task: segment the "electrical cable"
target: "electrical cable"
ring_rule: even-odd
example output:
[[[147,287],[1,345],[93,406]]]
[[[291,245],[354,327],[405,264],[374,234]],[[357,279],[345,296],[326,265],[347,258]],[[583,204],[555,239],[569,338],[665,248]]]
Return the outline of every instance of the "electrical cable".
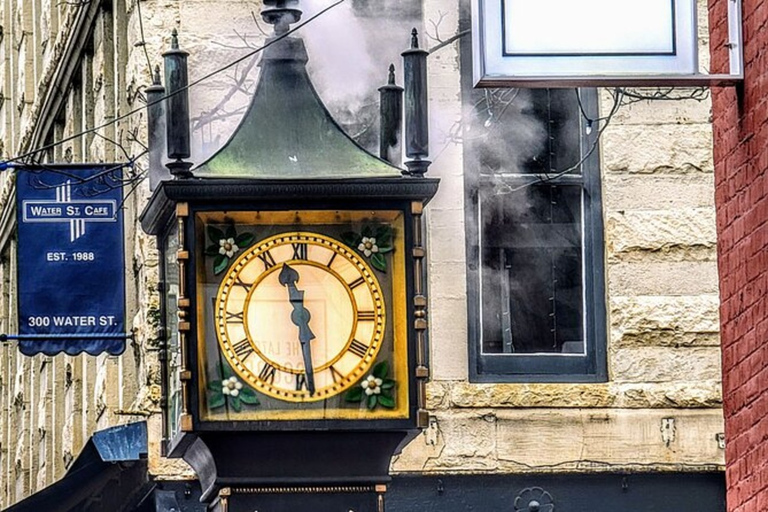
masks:
[[[345,2],[347,0],[338,0],[332,4],[324,8],[303,22],[268,41],[263,45],[225,65],[191,82],[186,86],[133,110],[114,118],[109,121],[65,138],[0,162],[0,171],[6,170],[14,162],[19,162],[26,159],[87,134],[95,132],[143,111],[149,107],[158,104],[175,95],[185,91],[218,74],[261,52],[297,31],[332,9]]]

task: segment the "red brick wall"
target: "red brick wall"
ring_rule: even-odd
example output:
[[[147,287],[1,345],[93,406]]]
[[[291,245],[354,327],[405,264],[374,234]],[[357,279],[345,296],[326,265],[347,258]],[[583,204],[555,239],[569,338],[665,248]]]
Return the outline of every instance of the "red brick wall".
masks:
[[[721,333],[723,352],[723,393],[726,428],[727,499],[729,512],[768,512],[768,176],[768,29],[768,0],[743,0],[743,17],[745,72],[744,87],[713,88],[714,150],[721,307]],[[727,40],[726,5],[729,0],[709,0],[709,11],[713,72],[728,72],[727,53],[723,45]]]

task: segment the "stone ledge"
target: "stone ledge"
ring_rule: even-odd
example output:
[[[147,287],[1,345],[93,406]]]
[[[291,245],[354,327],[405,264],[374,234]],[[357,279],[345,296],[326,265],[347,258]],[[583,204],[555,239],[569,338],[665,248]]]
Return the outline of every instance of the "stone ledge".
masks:
[[[448,473],[473,473],[496,472],[518,473],[535,472],[590,472],[627,470],[662,471],[691,471],[722,470],[725,452],[717,445],[716,434],[723,432],[723,420],[720,410],[642,409],[560,409],[491,410],[481,409],[476,411],[441,411],[434,413],[434,426],[411,442],[393,462],[393,472]]]
[[[719,409],[722,403],[721,385],[719,379],[693,382],[681,381],[670,383],[608,383],[574,384],[515,383],[481,384],[456,381],[446,381],[430,382],[427,387],[428,407],[433,410],[476,409],[490,408],[497,409],[520,408],[602,408],[611,407],[627,409],[692,408]]]

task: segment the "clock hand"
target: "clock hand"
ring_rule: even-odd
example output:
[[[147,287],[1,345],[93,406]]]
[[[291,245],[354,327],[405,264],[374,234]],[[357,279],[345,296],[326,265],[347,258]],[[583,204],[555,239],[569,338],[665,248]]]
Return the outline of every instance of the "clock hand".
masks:
[[[309,323],[311,316],[309,311],[303,304],[304,290],[297,290],[296,283],[300,277],[298,272],[287,264],[283,264],[283,267],[278,277],[279,282],[288,289],[290,302],[293,307],[293,311],[291,314],[291,320],[299,329],[299,339],[301,346],[307,381],[307,387],[311,395],[315,393],[314,375],[311,356],[311,348],[309,342],[316,337],[309,327]]]

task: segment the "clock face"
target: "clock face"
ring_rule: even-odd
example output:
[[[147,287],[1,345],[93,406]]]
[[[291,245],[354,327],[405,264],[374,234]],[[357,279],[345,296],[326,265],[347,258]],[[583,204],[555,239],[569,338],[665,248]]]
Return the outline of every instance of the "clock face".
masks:
[[[407,213],[400,210],[307,210],[303,211],[199,211],[194,213],[196,244],[196,335],[197,399],[193,400],[201,421],[397,420],[411,417],[413,390],[409,373],[409,332],[405,246]]]
[[[278,400],[293,402],[308,402],[325,400],[350,388],[369,372],[381,348],[386,327],[386,307],[384,293],[373,270],[360,254],[338,239],[320,233],[307,231],[287,231],[265,238],[243,251],[225,272],[214,302],[215,328],[221,352],[235,372],[253,389]]]

